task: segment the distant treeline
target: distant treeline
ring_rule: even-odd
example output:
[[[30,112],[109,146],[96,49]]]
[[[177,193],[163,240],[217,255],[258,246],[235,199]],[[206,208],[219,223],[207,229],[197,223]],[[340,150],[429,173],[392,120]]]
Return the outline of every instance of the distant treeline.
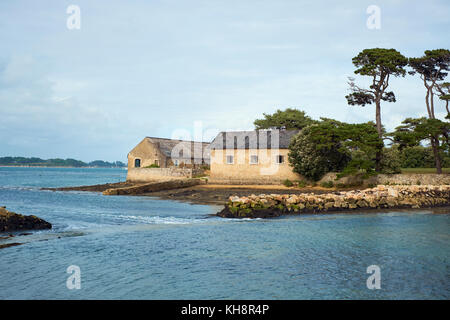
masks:
[[[118,161],[113,162],[109,162],[100,160],[96,160],[88,163],[78,160],[74,159],[60,159],[58,158],[45,160],[40,158],[32,157],[28,158],[24,157],[0,157],[0,166],[35,166],[58,167],[106,167],[123,167],[127,166],[122,162]]]

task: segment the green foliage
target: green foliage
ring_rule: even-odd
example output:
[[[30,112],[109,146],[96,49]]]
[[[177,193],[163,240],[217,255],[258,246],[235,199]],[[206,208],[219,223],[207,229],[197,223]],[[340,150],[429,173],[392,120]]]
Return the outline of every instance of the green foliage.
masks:
[[[399,144],[400,151],[401,150],[407,147],[419,146],[422,142],[427,141],[430,143],[433,149],[433,155],[438,173],[440,173],[439,169],[444,165],[445,167],[445,161],[448,157],[450,151],[449,144],[450,122],[438,119],[421,117],[423,118],[408,118],[403,121],[401,126],[398,126],[394,132],[389,134],[389,135],[393,137],[393,141]]]
[[[399,144],[400,148],[404,148],[410,146],[418,146],[423,140],[431,140],[434,138],[441,140],[440,148],[445,151],[449,151],[448,137],[450,130],[450,122],[443,121],[439,119],[431,119],[423,117],[421,118],[408,118],[403,121],[401,126],[398,126],[394,132],[389,134],[395,142]]]
[[[297,186],[300,188],[305,188],[307,184],[306,181],[302,180],[298,182]]]
[[[160,166],[156,164],[152,164],[150,165],[143,168],[160,168]]]
[[[89,163],[89,166],[98,167],[124,167],[127,166],[123,163],[119,161],[111,162],[109,162],[101,160],[96,160]]]
[[[389,76],[403,76],[407,73],[405,67],[409,60],[399,52],[394,49],[373,48],[361,51],[357,56],[351,60],[357,69],[353,72],[360,75],[372,77],[372,85],[366,89],[358,87],[351,78],[350,87],[352,93],[346,96],[347,101],[349,105],[357,105],[364,106],[379,101],[396,102],[394,93],[386,91],[389,84]]]
[[[442,81],[447,75],[447,71],[449,71],[450,61],[450,51],[446,49],[436,49],[434,50],[427,50],[424,52],[424,56],[417,58],[409,58],[408,62],[409,66],[414,70],[409,73],[412,74],[419,73],[423,77],[425,81]]]
[[[292,140],[290,148],[289,159],[295,171],[309,179],[318,180],[326,173],[332,171],[341,171],[340,177],[361,172],[371,174],[375,173],[376,157],[377,152],[382,150],[383,145],[382,141],[378,136],[377,131],[373,122],[357,124],[349,124],[330,119],[322,118],[321,122],[310,126],[304,129]]]
[[[340,137],[336,134],[336,130],[340,123],[332,120],[327,119],[319,123],[311,125],[305,128],[297,135],[293,138],[289,147],[290,151],[288,157],[294,171],[304,176],[305,178],[318,181],[325,173],[332,171],[338,171],[345,167],[350,159],[348,152],[342,149],[342,143]]]
[[[288,179],[287,179],[283,181],[283,185],[287,187],[292,187],[294,185],[292,181]]]
[[[434,168],[435,164],[434,159],[433,152],[431,148],[418,145],[420,146],[404,147],[400,152],[400,160],[402,168]]]
[[[62,159],[58,158],[45,160],[40,158],[32,157],[28,158],[24,157],[0,157],[0,165],[9,166],[34,166],[57,167],[125,167],[125,164],[119,161],[114,162],[112,163],[99,160],[94,161],[87,163],[79,160],[73,159]]]
[[[438,83],[436,86],[437,91],[438,91],[439,98],[444,101],[445,101],[445,103],[447,114],[445,118],[449,120],[450,120],[450,110],[449,106],[450,98],[450,83],[448,82],[444,82],[442,83]]]
[[[320,187],[329,188],[333,188],[334,186],[334,185],[333,181],[329,180],[331,181],[325,181],[320,184],[322,186]]]
[[[288,108],[283,111],[278,109],[273,115],[267,114],[263,114],[265,119],[258,119],[254,121],[255,129],[268,129],[272,128],[281,129],[302,129],[311,124],[317,122],[313,120],[308,116],[304,113],[306,112],[291,108]]]
[[[341,174],[341,176],[350,174],[354,174],[361,171],[370,174],[375,173],[376,159],[376,152],[383,149],[383,141],[379,138],[374,122],[367,122],[369,123],[350,124],[342,123],[339,129],[339,134],[344,148],[350,152],[351,159]]]
[[[436,173],[436,169],[434,168],[402,168],[402,173],[407,174],[434,174]],[[450,168],[446,167],[448,168],[442,168],[443,173],[450,174]]]
[[[373,76],[386,74],[390,74],[396,76],[404,76],[406,72],[404,67],[408,64],[408,59],[395,49],[375,48],[370,49],[365,49],[352,59],[353,64],[358,68],[354,73],[366,76]]]
[[[390,148],[384,148],[383,151],[383,155],[381,163],[381,171],[382,173],[391,174],[401,173],[401,170],[402,166],[400,152],[397,147],[394,146]]]

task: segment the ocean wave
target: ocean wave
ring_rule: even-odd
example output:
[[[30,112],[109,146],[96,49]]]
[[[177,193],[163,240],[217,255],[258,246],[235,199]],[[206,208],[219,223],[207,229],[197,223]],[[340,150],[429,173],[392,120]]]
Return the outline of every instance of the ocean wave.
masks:
[[[4,186],[0,186],[0,190],[6,190],[23,191],[39,191],[40,189],[40,187],[34,186],[11,186],[8,185]]]
[[[125,215],[112,215],[112,217],[118,219],[126,221],[146,223],[147,224],[184,224],[201,223],[205,222],[205,219],[187,218],[170,217],[152,216],[145,216]]]

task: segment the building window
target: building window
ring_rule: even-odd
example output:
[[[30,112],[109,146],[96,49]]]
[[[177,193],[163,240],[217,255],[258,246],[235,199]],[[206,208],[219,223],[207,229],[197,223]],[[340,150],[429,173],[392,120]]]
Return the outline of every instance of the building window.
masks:
[[[135,159],[134,165],[137,169],[138,168],[141,166],[141,160],[139,159]]]
[[[179,165],[179,160],[177,159],[174,160],[174,164],[177,168]]]
[[[233,164],[234,162],[234,156],[230,155],[227,155],[226,158],[226,163],[229,164]]]
[[[250,155],[250,164],[258,164],[258,156],[256,155]]]
[[[276,162],[277,164],[281,164],[284,163],[284,156],[282,155],[277,155],[276,158]]]

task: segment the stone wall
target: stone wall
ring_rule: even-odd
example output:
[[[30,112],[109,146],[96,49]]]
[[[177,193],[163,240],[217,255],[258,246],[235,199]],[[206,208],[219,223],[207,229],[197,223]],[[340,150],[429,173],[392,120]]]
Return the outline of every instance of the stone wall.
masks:
[[[211,178],[207,181],[211,184],[224,185],[281,185],[288,178],[271,177],[267,178],[261,177],[251,177],[247,178],[239,177],[234,178],[236,179],[228,178]],[[295,179],[295,181],[300,179]]]
[[[336,192],[321,194],[306,193],[300,194],[268,194],[252,195],[245,197],[231,196],[225,206],[225,208],[217,214],[222,217],[233,218],[264,218],[275,217],[286,214],[317,213],[339,211],[346,211],[368,209],[403,208],[414,208],[448,206],[450,205],[450,186],[446,185],[438,186],[433,185],[389,186],[383,186],[381,185],[374,188],[359,190]]]
[[[365,186],[382,184],[401,185],[450,185],[450,174],[380,174],[364,179],[360,176],[353,176],[343,177],[337,180],[336,179],[336,173],[328,173],[317,183],[332,181],[335,185],[339,184],[350,185],[361,185]]]
[[[170,167],[168,168],[129,168],[127,175],[127,181],[134,182],[149,182],[157,180],[166,180],[184,178],[191,178],[202,173],[202,169],[192,169],[182,168]]]

